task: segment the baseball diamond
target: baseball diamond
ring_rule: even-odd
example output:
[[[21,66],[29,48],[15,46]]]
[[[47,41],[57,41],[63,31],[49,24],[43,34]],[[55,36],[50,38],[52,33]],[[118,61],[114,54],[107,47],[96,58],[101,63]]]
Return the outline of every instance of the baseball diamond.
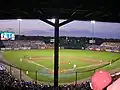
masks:
[[[59,83],[65,83],[74,82],[75,78],[75,72],[77,72],[78,80],[80,80],[88,77],[94,73],[94,69],[103,65],[108,64],[108,65],[100,69],[108,70],[108,71],[116,68],[119,67],[120,63],[120,60],[117,61],[111,64],[108,63],[110,63],[114,60],[120,57],[120,54],[118,53],[106,52],[83,50],[72,50],[62,49],[64,50],[60,50],[59,55]],[[54,71],[53,67],[54,65],[54,57],[53,50],[47,49],[43,50],[17,50],[5,51],[3,54],[4,58],[10,63],[14,66],[15,66],[24,70],[28,70],[27,71],[27,73],[24,73],[28,76],[32,78],[35,78],[35,71],[37,71],[38,72],[37,77],[38,75],[38,80],[41,81],[46,82],[53,83]]]

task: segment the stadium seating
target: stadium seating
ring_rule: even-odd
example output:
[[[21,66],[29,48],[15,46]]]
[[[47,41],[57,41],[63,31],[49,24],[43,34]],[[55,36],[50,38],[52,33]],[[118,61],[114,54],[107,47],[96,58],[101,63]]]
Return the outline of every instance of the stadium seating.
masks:
[[[53,90],[53,87],[55,87],[51,85],[37,84],[33,82],[28,82],[23,80],[19,81],[21,80],[18,80],[8,73],[4,66],[0,65],[0,90]],[[59,90],[92,90],[91,88],[90,81],[85,82],[80,84],[75,85],[75,84],[66,85],[68,84],[63,85],[59,85]],[[112,83],[118,79],[119,77],[120,79],[120,73],[116,73],[110,76],[112,76]],[[106,90],[105,88],[104,90]]]
[[[109,49],[113,51],[114,49],[114,51],[117,50],[119,51],[120,49],[120,43],[108,42],[104,42],[104,43],[100,45],[100,47],[104,47],[105,51],[107,49]]]
[[[32,41],[34,40],[16,40],[14,41],[3,41],[4,46],[7,48],[17,48],[30,47],[32,49],[39,49],[41,45],[42,46],[46,44],[42,41],[36,40]]]
[[[37,84],[36,84],[33,82],[29,82],[22,80],[20,81],[18,80],[8,73],[4,66],[0,66],[1,70],[0,68],[0,90],[53,90],[53,86],[51,85]],[[89,82],[85,82],[85,83],[74,85],[75,84],[67,85],[68,84],[63,85],[59,85],[59,90],[91,90]]]
[[[54,48],[54,44],[45,44],[45,42],[44,41],[34,40],[17,40],[13,41],[2,41],[4,46],[4,48],[9,48],[9,50],[13,49],[11,50],[25,49],[53,49]]]
[[[103,51],[114,52],[120,52],[120,43],[109,42],[105,42],[100,45],[91,45],[86,48],[89,50]]]

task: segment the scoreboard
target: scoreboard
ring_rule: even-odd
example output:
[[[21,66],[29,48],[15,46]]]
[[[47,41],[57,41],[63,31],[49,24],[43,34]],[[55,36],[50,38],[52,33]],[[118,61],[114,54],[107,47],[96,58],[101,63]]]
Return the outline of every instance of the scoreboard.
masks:
[[[11,32],[0,32],[0,40],[15,40],[15,33]]]

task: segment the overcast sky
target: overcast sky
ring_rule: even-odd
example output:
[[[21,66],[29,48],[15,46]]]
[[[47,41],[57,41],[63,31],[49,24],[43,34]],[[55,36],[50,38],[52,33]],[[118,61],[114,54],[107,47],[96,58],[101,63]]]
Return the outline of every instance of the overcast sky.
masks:
[[[23,20],[20,22],[20,26],[21,34],[26,35],[31,35],[48,36],[53,36],[54,34],[54,29],[53,31],[54,27],[47,24],[46,23],[39,20]],[[90,23],[90,21],[74,21],[61,27],[60,28],[60,35],[63,36],[69,36],[84,37],[82,36],[87,37],[91,37],[92,35],[93,28],[92,27],[93,24]],[[110,23],[100,22],[96,22],[94,25],[94,32],[95,37],[112,38],[119,38],[120,40],[120,23]],[[18,34],[19,22],[16,20],[0,20],[0,30],[5,30],[9,28],[10,30],[16,32],[14,33]],[[59,21],[61,22],[64,20]]]

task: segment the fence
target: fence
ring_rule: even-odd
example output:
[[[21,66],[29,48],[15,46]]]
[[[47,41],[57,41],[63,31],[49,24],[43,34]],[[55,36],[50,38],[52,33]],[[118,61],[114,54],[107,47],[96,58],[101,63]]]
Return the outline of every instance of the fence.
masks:
[[[39,71],[26,70],[21,68],[19,68],[16,66],[11,65],[3,61],[0,61],[0,65],[3,65],[9,73],[15,77],[16,78],[20,80],[33,81],[35,81],[37,84],[39,81],[39,80],[44,82],[44,79],[42,78],[41,80],[40,76],[42,77],[51,77],[49,78],[53,77],[51,78],[55,77],[53,76],[53,72],[51,72],[47,69],[43,68]],[[69,80],[72,75],[74,77],[74,81],[73,83],[77,84],[78,82],[78,80],[82,79],[80,78],[85,78],[92,75],[96,70],[102,69],[104,68],[105,70],[105,67],[113,64],[119,60],[120,60],[120,58],[118,58],[114,60],[109,61],[111,62],[106,63],[91,67],[92,68],[77,68],[66,71],[67,70],[59,71],[59,74],[60,72],[59,78],[61,81],[64,80],[66,80],[67,83],[68,78]],[[53,79],[52,79],[48,81],[50,82],[48,83],[53,83]],[[31,76],[31,78],[27,76],[27,75]]]

